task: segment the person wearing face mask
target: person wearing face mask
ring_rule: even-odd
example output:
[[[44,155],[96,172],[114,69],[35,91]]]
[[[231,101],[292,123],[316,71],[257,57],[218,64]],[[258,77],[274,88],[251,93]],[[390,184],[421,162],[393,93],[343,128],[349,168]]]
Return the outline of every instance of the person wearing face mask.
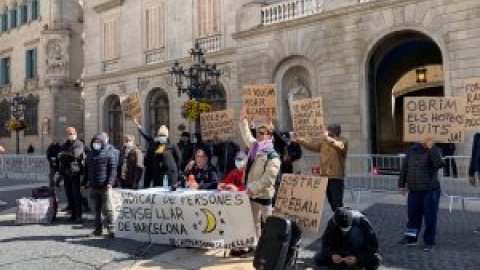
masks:
[[[235,168],[229,172],[225,179],[219,184],[217,189],[220,191],[245,191],[246,187],[243,181],[244,172],[246,164],[246,156],[244,152],[240,151],[236,153],[234,161]]]
[[[315,254],[314,261],[317,266],[332,266],[338,269],[356,269],[375,270],[379,268],[382,258],[379,252],[378,241],[375,233],[369,221],[363,214],[358,211],[344,207],[340,207],[335,210],[334,216],[329,221],[322,237],[322,246],[321,251]]]
[[[190,133],[188,132],[182,132],[180,138],[180,139],[177,145],[181,153],[182,161],[181,166],[180,164],[180,168],[182,171],[191,160],[194,155],[194,145],[191,143],[190,138]]]
[[[244,182],[247,188],[247,194],[249,195],[256,232],[257,239],[259,239],[261,232],[261,223],[266,221],[266,218],[272,214],[272,200],[274,193],[274,187],[276,179],[280,170],[281,162],[278,154],[274,149],[272,139],[273,128],[269,125],[261,125],[256,128],[256,139],[252,135],[247,117],[246,107],[243,107],[240,114],[241,121],[239,126],[243,141],[250,151],[248,157],[244,175]]]
[[[142,176],[144,167],[143,160],[143,154],[139,148],[135,145],[134,136],[132,135],[124,135],[124,146],[121,151],[118,165],[117,170],[117,176],[119,180],[121,187],[127,189],[138,189],[140,180]]]
[[[148,143],[147,150],[144,161],[145,171],[146,169],[144,180],[144,188],[149,188],[153,180],[153,187],[162,187],[164,176],[167,176],[169,186],[171,187],[178,186],[178,172],[182,161],[180,152],[177,145],[170,143],[169,138],[169,129],[164,125],[160,126],[155,137],[151,137],[142,130],[141,126],[135,118],[134,122],[137,127],[140,134],[146,141]]]
[[[80,189],[80,179],[83,174],[83,162],[85,155],[85,148],[83,143],[77,139],[77,134],[76,129],[72,127],[65,128],[65,134],[67,138],[66,142],[61,146],[58,158],[60,166],[59,170],[60,174],[64,181],[64,186],[68,204],[67,209],[71,211],[71,216],[70,221],[75,221],[78,223],[83,223],[82,214],[82,195]]]
[[[95,228],[92,234],[96,236],[102,235],[102,226],[103,224],[101,218],[102,212],[105,217],[105,224],[107,228],[109,237],[114,238],[113,212],[111,206],[110,199],[110,191],[116,178],[117,168],[115,153],[109,150],[105,138],[102,134],[99,134],[94,137],[91,142],[91,150],[88,154],[85,163],[85,176],[82,182],[82,189],[89,188],[90,190],[90,198],[94,204],[95,216]]]
[[[326,177],[328,178],[327,191],[327,199],[333,212],[339,207],[343,207],[344,181],[346,160],[348,148],[348,143],[347,139],[341,136],[341,126],[338,124],[329,124],[323,138],[318,142],[309,142],[304,138],[297,138],[296,142],[300,145],[311,151],[320,153],[320,176]]]

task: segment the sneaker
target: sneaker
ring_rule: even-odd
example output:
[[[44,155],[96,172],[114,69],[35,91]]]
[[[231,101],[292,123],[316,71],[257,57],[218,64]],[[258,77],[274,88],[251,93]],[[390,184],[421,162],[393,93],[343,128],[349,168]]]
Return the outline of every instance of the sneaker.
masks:
[[[423,249],[424,252],[428,252],[433,250],[435,247],[434,245],[425,245]]]
[[[0,206],[6,206],[8,203],[0,200]]]
[[[418,240],[410,238],[404,237],[406,238],[404,238],[398,242],[398,244],[406,246],[418,246]]]

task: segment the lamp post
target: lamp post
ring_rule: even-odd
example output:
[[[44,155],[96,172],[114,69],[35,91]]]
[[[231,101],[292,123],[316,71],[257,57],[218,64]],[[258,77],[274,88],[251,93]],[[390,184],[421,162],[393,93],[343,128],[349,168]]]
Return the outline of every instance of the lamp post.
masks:
[[[184,93],[186,93],[190,100],[203,101],[210,99],[215,93],[216,87],[219,87],[219,77],[221,76],[222,72],[215,63],[211,64],[206,63],[205,56],[205,50],[201,48],[197,41],[194,46],[189,52],[192,57],[192,65],[185,69],[180,65],[178,61],[175,61],[173,66],[168,71],[172,76],[174,84],[177,88],[179,97]],[[196,130],[200,128],[197,126]]]
[[[16,96],[12,99],[10,103],[12,116],[18,121],[23,117],[25,110],[25,108],[26,102],[24,97],[19,95],[19,93],[16,93]],[[16,129],[18,130],[15,130],[16,134],[16,154],[20,154],[19,145],[19,137],[20,129]]]

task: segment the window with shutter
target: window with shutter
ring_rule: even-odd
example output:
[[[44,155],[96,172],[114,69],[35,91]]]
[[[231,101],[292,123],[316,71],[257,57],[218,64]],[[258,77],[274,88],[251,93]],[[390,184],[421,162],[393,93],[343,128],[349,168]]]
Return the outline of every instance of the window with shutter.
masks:
[[[197,33],[198,31],[198,37],[201,38],[219,34],[220,30],[220,12],[221,4],[220,0],[198,0],[197,4],[198,28]]]
[[[164,3],[161,3],[153,6],[149,6],[145,8],[144,32],[144,46],[145,50],[155,50],[164,47],[165,32],[164,25],[165,16]]]
[[[120,46],[119,45],[119,35],[118,22],[117,18],[110,18],[103,21],[102,33],[102,37],[103,45],[102,43],[103,60],[105,61],[112,60],[119,57]]]

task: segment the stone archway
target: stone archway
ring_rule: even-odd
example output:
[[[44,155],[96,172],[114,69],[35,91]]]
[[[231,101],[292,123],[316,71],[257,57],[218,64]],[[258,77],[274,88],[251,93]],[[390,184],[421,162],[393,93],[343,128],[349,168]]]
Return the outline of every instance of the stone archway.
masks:
[[[110,95],[105,99],[104,108],[104,131],[109,135],[110,143],[116,147],[120,149],[123,144],[123,127],[124,119],[119,97],[116,95]],[[86,142],[87,144],[90,142]]]
[[[372,153],[387,154],[395,154],[404,150],[406,145],[403,141],[403,97],[408,96],[444,96],[444,90],[443,77],[440,84],[436,83],[432,85],[428,83],[428,73],[426,82],[419,82],[412,86],[403,93],[394,93],[395,88],[403,78],[417,69],[432,65],[443,67],[442,52],[434,40],[422,33],[410,30],[405,30],[389,34],[379,41],[374,48],[368,61],[368,110],[370,121],[370,148]]]
[[[145,112],[147,133],[153,136],[161,125],[165,125],[170,128],[170,104],[167,92],[160,88],[155,88],[151,90],[146,99],[146,110]]]

